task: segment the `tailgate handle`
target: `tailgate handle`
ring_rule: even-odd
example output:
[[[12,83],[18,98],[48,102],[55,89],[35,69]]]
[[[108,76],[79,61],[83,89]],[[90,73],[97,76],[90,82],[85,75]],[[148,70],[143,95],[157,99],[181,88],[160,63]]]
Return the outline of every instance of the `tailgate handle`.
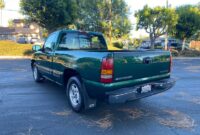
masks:
[[[148,57],[144,57],[146,58],[143,58],[143,63],[146,64],[151,64],[152,62],[152,58]]]

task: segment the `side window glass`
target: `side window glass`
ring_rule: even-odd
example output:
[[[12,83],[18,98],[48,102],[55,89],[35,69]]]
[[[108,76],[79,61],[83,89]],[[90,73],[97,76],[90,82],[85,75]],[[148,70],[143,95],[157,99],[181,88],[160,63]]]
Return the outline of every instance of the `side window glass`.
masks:
[[[53,47],[53,43],[56,43],[57,35],[57,33],[54,33],[50,35],[47,39],[44,45],[44,49],[46,53],[47,52],[52,51]]]
[[[79,49],[79,42],[78,35],[74,33],[64,33],[61,35],[61,39],[60,40],[58,49],[60,50],[73,49]]]

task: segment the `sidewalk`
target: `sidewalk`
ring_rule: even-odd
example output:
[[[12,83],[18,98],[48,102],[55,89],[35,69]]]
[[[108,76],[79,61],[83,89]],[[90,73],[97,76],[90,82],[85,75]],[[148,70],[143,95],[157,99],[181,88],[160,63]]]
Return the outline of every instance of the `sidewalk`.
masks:
[[[0,59],[31,59],[31,56],[0,56]]]
[[[185,59],[188,60],[192,59],[190,60],[195,59],[196,59],[200,60],[200,57],[173,57],[173,59],[181,60]]]

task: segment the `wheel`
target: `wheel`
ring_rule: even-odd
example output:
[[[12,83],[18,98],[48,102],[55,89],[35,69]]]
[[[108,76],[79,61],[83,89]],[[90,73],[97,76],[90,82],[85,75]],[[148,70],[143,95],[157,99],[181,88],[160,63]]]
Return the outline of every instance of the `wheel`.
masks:
[[[76,77],[71,77],[68,81],[66,88],[66,91],[68,102],[73,111],[78,112],[79,112],[83,111],[84,107],[84,100],[83,95],[82,91],[83,92],[82,88],[83,88],[78,77],[74,76]]]
[[[37,66],[34,64],[32,69],[33,73],[33,77],[36,82],[42,82],[44,79],[39,72]]]

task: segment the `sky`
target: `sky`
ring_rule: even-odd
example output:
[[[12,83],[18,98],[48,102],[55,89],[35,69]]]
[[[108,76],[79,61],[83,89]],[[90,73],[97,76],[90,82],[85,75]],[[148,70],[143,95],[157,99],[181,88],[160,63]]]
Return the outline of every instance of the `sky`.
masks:
[[[19,5],[19,1],[21,0],[4,0],[5,4],[5,7],[2,12],[2,24],[3,26],[7,26],[8,24],[8,20],[12,19],[23,18],[23,17],[19,12],[20,8]]]
[[[16,19],[23,18],[23,14],[22,16],[19,11],[20,11],[20,7],[19,6],[20,0],[4,0],[6,5],[4,10],[3,11],[3,17],[2,24],[3,26],[7,26],[10,19]],[[136,22],[136,18],[135,20],[134,15],[135,11],[136,11],[143,8],[144,5],[147,5],[151,7],[160,6],[165,6],[166,4],[166,0],[125,0],[130,8],[131,15],[130,13],[130,19],[133,24],[133,27]],[[176,7],[181,5],[190,4],[197,4],[200,0],[168,0],[171,7]],[[140,31],[131,30],[133,31],[131,33],[133,37],[137,37],[144,36],[145,34],[145,32],[140,30]]]

